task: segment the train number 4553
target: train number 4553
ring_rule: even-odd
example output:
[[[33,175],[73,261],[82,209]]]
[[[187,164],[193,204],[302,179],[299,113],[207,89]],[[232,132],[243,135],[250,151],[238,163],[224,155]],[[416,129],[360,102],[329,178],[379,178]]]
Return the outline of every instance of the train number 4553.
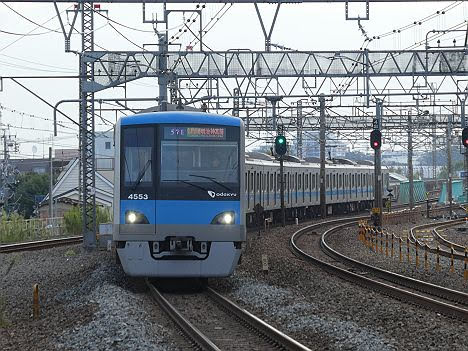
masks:
[[[148,200],[149,198],[148,194],[130,194],[128,197],[128,199],[137,200]]]

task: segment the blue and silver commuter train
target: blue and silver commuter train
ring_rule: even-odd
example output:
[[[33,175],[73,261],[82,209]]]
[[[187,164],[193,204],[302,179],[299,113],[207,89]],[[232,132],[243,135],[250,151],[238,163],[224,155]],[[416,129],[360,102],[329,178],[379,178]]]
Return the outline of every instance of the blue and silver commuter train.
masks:
[[[243,122],[238,118],[193,112],[161,112],[143,114],[121,118],[116,125],[115,142],[116,156],[114,202],[114,239],[118,256],[125,272],[133,276],[160,277],[220,277],[229,276],[237,265],[246,236],[245,221],[245,197],[240,195],[244,185],[244,132]]]
[[[279,162],[269,155],[257,153],[245,153],[243,124],[239,118],[192,112],[159,112],[120,118],[116,126],[115,141],[116,159],[114,201],[114,236],[118,257],[126,273],[133,276],[160,277],[221,277],[230,275],[238,263],[246,237],[246,225],[258,223],[254,208],[259,203],[263,211],[262,218],[280,220],[280,185]],[[325,182],[327,214],[347,213],[370,208],[374,198],[374,169],[372,165],[365,165],[344,160],[326,164]],[[287,217],[312,218],[320,214],[320,165],[312,160],[308,162],[289,157],[284,164],[285,204]],[[383,168],[383,190],[388,186],[388,171]]]

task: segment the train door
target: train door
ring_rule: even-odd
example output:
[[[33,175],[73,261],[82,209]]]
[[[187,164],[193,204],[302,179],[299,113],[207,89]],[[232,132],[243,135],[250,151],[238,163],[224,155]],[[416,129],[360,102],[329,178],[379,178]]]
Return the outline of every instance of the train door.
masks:
[[[299,173],[295,172],[294,177],[294,181],[293,188],[295,195],[295,202],[297,205],[298,201],[298,174]]]
[[[305,203],[305,193],[309,183],[308,182],[308,174],[306,174],[302,173],[303,179],[302,202]]]

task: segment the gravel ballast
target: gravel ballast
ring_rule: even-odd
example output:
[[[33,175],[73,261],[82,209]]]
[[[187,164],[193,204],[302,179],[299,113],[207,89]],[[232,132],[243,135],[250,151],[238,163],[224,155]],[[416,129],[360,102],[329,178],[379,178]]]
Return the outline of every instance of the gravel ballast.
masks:
[[[142,279],[133,279],[126,277],[121,268],[116,266],[109,252],[87,252],[80,246],[74,246],[35,251],[0,255],[0,272],[1,278],[0,295],[3,301],[4,321],[0,329],[0,350],[30,349],[35,350],[179,350],[180,337],[173,324],[158,307],[151,298]],[[41,314],[39,321],[32,319],[32,285],[39,283]]]
[[[434,350],[465,350],[468,342],[468,325],[414,305],[409,304],[387,297],[338,278],[294,256],[288,249],[289,239],[292,233],[306,224],[287,228],[276,228],[267,233],[248,235],[248,247],[242,263],[231,278],[222,280],[211,280],[210,284],[214,286],[244,307],[258,316],[264,318],[274,326],[314,350],[415,350],[419,349]],[[357,233],[349,230],[349,237],[340,240],[343,246],[351,245],[353,239],[357,241]],[[268,273],[262,273],[262,253],[268,256],[270,269]]]

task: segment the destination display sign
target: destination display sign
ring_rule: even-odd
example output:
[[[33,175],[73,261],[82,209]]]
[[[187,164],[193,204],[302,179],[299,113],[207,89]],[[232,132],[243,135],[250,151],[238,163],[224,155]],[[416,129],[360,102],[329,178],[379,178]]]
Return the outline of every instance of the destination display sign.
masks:
[[[195,139],[226,140],[226,128],[215,126],[217,127],[199,127],[195,126],[191,127],[172,126],[170,127],[164,127],[164,139],[182,139],[191,140]]]

